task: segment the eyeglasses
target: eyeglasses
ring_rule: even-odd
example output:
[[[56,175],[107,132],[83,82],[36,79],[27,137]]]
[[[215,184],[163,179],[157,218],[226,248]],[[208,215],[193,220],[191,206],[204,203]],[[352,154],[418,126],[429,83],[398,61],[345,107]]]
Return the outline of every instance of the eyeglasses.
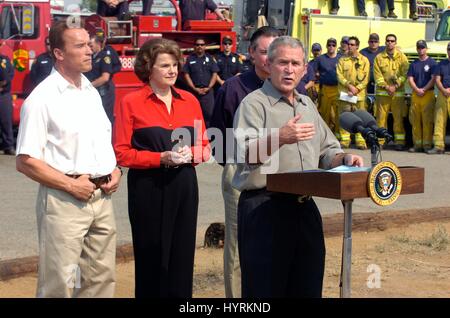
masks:
[[[336,47],[336,44],[327,44],[327,47]]]
[[[377,43],[380,41],[374,40],[370,40],[369,43]]]
[[[394,43],[397,41],[395,40],[386,40],[387,43]]]
[[[223,43],[224,47],[226,45],[230,45],[231,47],[232,43]]]
[[[205,46],[205,43],[195,43],[195,46]]]

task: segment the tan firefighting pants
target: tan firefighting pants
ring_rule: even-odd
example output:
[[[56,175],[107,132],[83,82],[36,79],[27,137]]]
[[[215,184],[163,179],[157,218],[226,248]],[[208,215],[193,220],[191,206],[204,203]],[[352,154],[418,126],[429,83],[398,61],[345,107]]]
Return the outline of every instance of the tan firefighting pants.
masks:
[[[412,126],[412,134],[414,146],[416,148],[431,148],[432,144],[433,126],[434,109],[435,101],[434,91],[427,91],[424,96],[418,96],[414,91],[411,99],[411,106],[409,114],[409,119]]]
[[[338,101],[338,111],[339,115],[344,112],[353,112],[360,109],[365,110],[366,110],[366,105],[364,100],[359,100],[356,104],[352,104],[347,102],[342,101]],[[341,128],[340,127],[341,145],[344,147],[349,147],[351,142],[351,137],[350,133],[345,130]],[[366,147],[366,144],[364,139],[360,133],[355,134],[355,142],[357,147]]]
[[[85,298],[100,297],[113,297],[115,288],[115,263],[116,241],[116,228],[111,196],[103,194],[100,188],[96,190],[93,197],[87,202],[82,202],[76,199],[68,193],[40,185],[36,206],[39,241],[39,265],[37,297],[81,297]]]
[[[338,90],[337,86],[332,86],[322,85],[320,89],[319,112],[325,122],[328,126],[335,134],[339,138],[339,122],[337,117],[336,119],[337,110]]]
[[[407,116],[407,110],[404,99],[404,96],[384,96],[376,95],[376,113],[377,125],[380,127],[387,128],[387,118],[390,111],[393,115],[394,131],[394,136],[395,144],[400,145],[405,145],[405,131],[403,122],[403,118]],[[379,139],[379,144],[384,144],[384,139]]]
[[[438,94],[436,103],[434,111],[434,129],[433,142],[435,147],[439,149],[445,149],[445,144],[446,126],[448,117],[450,113],[450,98],[445,97],[440,91]]]

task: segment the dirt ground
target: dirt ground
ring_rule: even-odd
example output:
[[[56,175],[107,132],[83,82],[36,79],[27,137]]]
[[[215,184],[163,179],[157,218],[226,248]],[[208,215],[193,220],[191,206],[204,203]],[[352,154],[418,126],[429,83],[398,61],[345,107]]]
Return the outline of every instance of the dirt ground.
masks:
[[[422,223],[399,227],[372,230],[368,232],[353,232],[352,271],[352,297],[450,297],[450,221]],[[194,297],[224,297],[223,284],[222,249],[198,248],[196,252],[194,282]],[[338,236],[326,237],[327,259],[323,293],[323,297],[339,297],[339,282],[341,258],[342,237]],[[33,297],[35,292],[36,280],[35,274],[7,281],[0,281],[0,298],[7,297]],[[117,280],[116,297],[133,297],[134,273],[133,262],[117,264]]]

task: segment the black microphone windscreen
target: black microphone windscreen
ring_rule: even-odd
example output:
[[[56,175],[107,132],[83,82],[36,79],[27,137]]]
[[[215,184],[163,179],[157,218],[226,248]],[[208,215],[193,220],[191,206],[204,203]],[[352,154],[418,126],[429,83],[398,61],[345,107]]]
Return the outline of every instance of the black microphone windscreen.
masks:
[[[359,109],[354,112],[355,115],[360,118],[363,122],[363,126],[367,127],[376,126],[376,121],[374,117],[371,114],[364,110]]]
[[[358,132],[357,127],[357,126],[361,125],[362,127],[363,123],[362,120],[351,112],[343,112],[340,116],[339,118],[340,126],[347,131],[351,133],[355,133]]]

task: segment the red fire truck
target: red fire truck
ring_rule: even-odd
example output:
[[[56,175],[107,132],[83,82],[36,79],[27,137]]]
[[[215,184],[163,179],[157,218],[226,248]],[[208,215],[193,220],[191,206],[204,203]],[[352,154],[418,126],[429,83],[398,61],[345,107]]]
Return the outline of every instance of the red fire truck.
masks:
[[[107,43],[117,51],[120,57],[122,65],[121,71],[115,74],[113,79],[116,87],[116,105],[125,94],[143,85],[134,74],[133,67],[136,54],[142,44],[151,38],[160,37],[171,39],[178,43],[185,55],[193,51],[195,39],[199,36],[205,37],[208,49],[214,52],[221,49],[222,39],[227,36],[232,38],[235,43],[236,35],[232,30],[233,22],[219,21],[211,14],[207,14],[207,20],[196,21],[188,21],[183,31],[181,27],[181,14],[176,0],[167,0],[171,5],[175,15],[154,15],[144,16],[137,14],[133,15],[131,20],[119,21],[114,17],[102,17],[95,14],[87,15],[52,14],[50,0],[0,0],[0,52],[10,58],[15,68],[15,74],[12,85],[12,91],[14,103],[13,121],[16,126],[19,122],[21,105],[33,88],[30,78],[30,72],[31,66],[39,54],[45,52],[45,40],[53,21],[61,19],[72,19],[71,23],[77,23],[83,19],[84,26],[90,33],[97,32],[100,28],[107,37]]]

